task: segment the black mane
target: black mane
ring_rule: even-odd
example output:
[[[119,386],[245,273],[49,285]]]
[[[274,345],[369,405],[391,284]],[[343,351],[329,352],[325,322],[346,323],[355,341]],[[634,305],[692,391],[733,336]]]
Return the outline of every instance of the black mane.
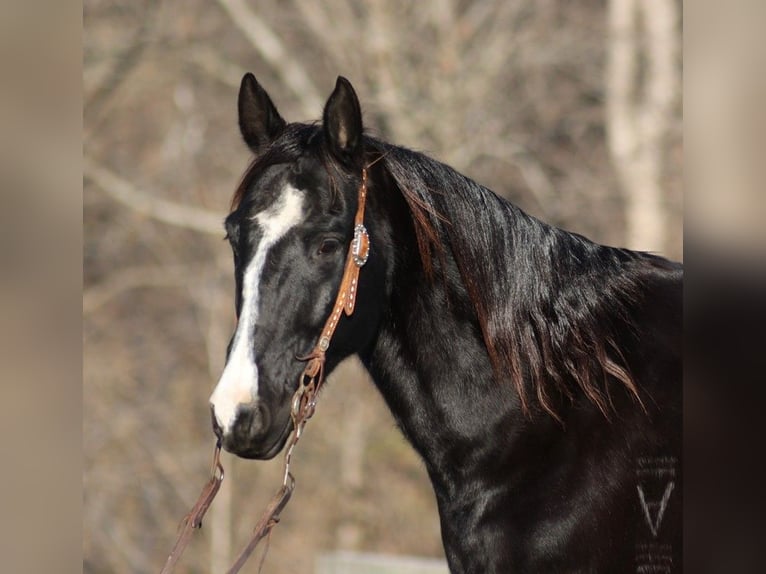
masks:
[[[432,269],[434,254],[448,253],[455,261],[476,313],[484,340],[498,380],[512,379],[525,410],[529,407],[527,395],[534,391],[542,408],[558,419],[552,394],[572,398],[573,389],[580,389],[608,418],[610,411],[612,382],[622,385],[640,402],[639,390],[625,361],[620,342],[626,333],[635,332],[632,309],[641,305],[645,292],[646,271],[654,266],[668,268],[666,260],[643,253],[599,245],[579,235],[543,223],[455,170],[422,154],[370,139],[367,144],[383,155],[384,166],[410,206],[424,268]]]

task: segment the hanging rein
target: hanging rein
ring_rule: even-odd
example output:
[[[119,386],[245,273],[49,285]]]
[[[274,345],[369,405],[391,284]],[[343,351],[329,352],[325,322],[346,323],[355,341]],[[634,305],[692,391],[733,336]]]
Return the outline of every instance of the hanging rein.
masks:
[[[289,501],[295,486],[295,480],[290,471],[290,464],[293,451],[307,422],[314,414],[318,393],[324,381],[325,354],[329,347],[342,313],[349,316],[354,312],[360,269],[366,262],[369,255],[370,243],[364,220],[367,190],[367,168],[362,169],[362,180],[358,194],[358,206],[354,223],[354,235],[347,255],[344,272],[333,309],[325,324],[318,342],[309,354],[298,359],[308,362],[300,377],[299,385],[291,401],[291,415],[293,430],[288,441],[284,462],[283,483],[266,508],[254,529],[249,541],[227,573],[232,574],[238,573],[260,541],[271,532],[272,528],[279,522],[280,514]],[[175,544],[160,574],[170,574],[190,541],[194,529],[202,528],[202,519],[216,495],[224,478],[224,470],[220,460],[221,442],[219,438],[215,447],[210,479],[203,489],[196,503],[184,518]]]

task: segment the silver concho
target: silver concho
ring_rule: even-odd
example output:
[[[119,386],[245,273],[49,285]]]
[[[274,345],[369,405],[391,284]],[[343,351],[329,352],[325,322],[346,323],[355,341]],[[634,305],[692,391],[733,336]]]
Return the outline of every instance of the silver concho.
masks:
[[[364,224],[358,224],[354,229],[354,235],[351,246],[352,250],[352,254],[355,264],[359,267],[363,266],[367,261],[369,256],[369,236]]]

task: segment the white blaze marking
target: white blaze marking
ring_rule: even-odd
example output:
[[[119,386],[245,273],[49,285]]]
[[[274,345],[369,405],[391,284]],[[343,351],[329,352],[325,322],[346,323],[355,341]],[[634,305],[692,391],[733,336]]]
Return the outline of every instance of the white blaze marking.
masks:
[[[236,418],[237,407],[241,404],[251,403],[257,400],[258,392],[258,375],[253,348],[253,332],[258,319],[259,285],[263,268],[270,248],[293,227],[301,221],[303,195],[298,189],[288,185],[284,189],[279,200],[268,209],[252,217],[261,227],[263,234],[255,254],[247,266],[244,274],[242,286],[242,303],[239,320],[228,360],[217,386],[210,398],[218,423],[225,432],[229,432]]]

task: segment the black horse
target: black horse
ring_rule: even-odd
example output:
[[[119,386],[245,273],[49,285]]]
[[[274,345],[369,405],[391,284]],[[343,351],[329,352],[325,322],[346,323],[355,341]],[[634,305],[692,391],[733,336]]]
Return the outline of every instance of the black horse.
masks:
[[[360,276],[355,313],[342,318],[326,356],[328,372],[350,354],[361,358],[406,436],[425,462],[437,498],[446,555],[452,572],[675,572],[681,569],[681,503],[680,488],[682,267],[655,255],[603,246],[539,221],[453,169],[426,156],[364,135],[359,103],[350,82],[340,77],[326,104],[321,124],[286,123],[254,76],[244,76],[238,100],[240,132],[255,156],[235,194],[225,226],[234,255],[238,325],[229,346],[226,367],[211,398],[214,427],[227,450],[245,458],[268,459],[282,450],[291,429],[290,401],[305,363],[297,359],[313,347],[335,301],[349,245],[363,169],[369,174],[366,222],[371,244],[369,259]]]

